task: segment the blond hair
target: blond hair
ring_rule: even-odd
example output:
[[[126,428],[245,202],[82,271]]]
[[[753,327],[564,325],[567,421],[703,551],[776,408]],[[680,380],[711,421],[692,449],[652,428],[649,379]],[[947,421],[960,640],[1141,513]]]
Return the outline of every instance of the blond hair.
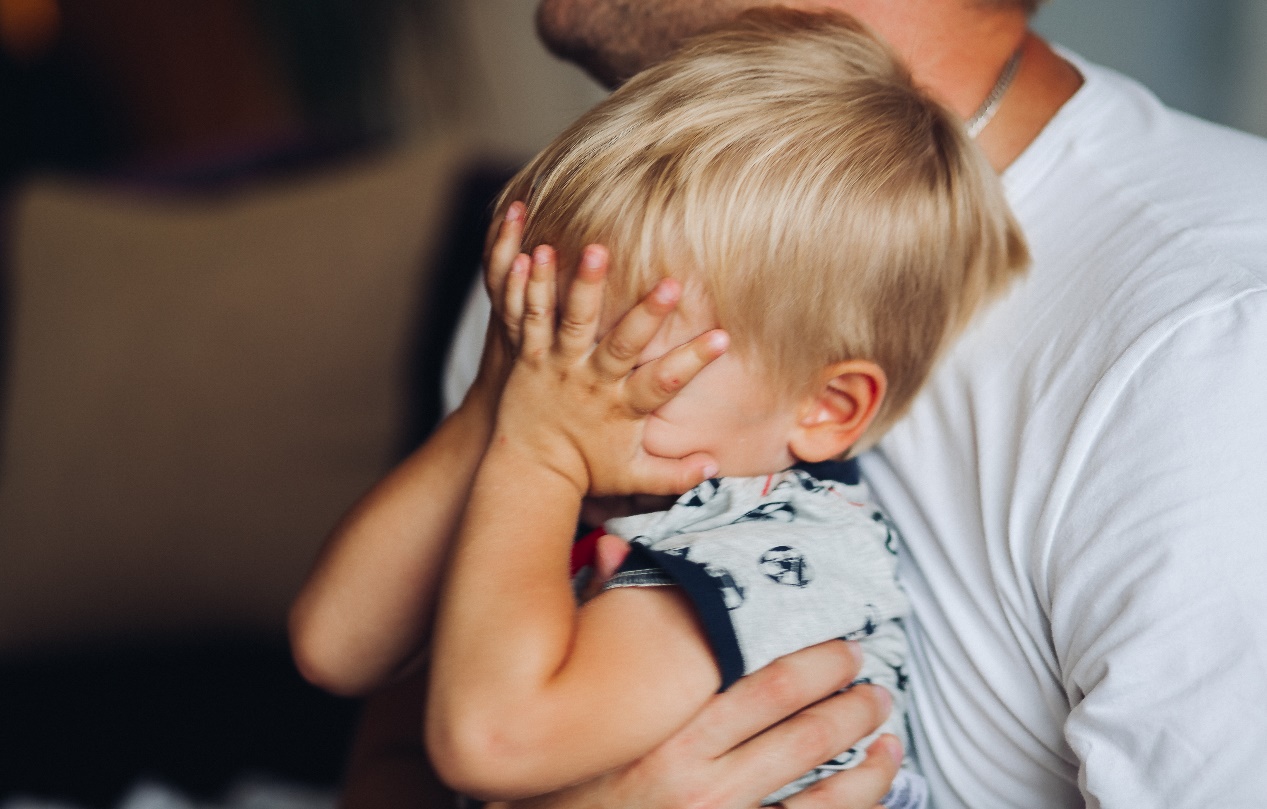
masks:
[[[888,48],[851,18],[838,14],[761,9],[687,43],[679,53],[639,74],[571,126],[519,173],[504,190],[499,207],[521,198],[528,204],[524,243],[554,245],[563,267],[574,266],[585,244],[603,243],[612,253],[609,295],[627,307],[664,275],[701,282],[733,346],[794,394],[806,392],[828,364],[847,359],[870,359],[888,376],[888,395],[860,444],[872,444],[908,407],[940,353],[981,303],[1002,289],[1028,262],[1024,241],[1008,209],[996,176],[953,116],[919,90]]]

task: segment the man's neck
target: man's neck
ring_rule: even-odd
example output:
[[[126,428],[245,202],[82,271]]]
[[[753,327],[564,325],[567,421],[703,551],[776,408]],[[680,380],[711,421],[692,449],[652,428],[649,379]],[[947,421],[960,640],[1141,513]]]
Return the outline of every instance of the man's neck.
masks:
[[[1082,85],[1084,79],[1075,68],[1055,52],[1048,43],[1031,33],[1026,36],[1019,68],[1011,87],[1003,97],[996,115],[977,137],[977,143],[996,170],[1002,172],[1031,144],[1047,124]]]
[[[911,0],[902,4],[888,0],[846,0],[839,5],[855,13],[889,41],[909,67],[916,81],[965,120],[971,116],[989,95],[1012,54],[1022,47],[1022,55],[1014,80],[1002,98],[992,119],[976,139],[995,170],[1002,171],[1024,151],[1061,107],[1081,86],[1082,76],[1040,38],[1028,31],[1026,15],[1020,10],[938,0]]]

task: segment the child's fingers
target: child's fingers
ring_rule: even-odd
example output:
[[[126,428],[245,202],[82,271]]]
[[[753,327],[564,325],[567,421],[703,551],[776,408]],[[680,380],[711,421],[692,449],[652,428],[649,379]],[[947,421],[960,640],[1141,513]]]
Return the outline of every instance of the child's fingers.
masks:
[[[488,254],[485,264],[485,281],[491,300],[495,307],[503,298],[503,287],[515,257],[519,254],[524,221],[525,206],[522,202],[516,201],[509,206],[498,228],[497,235]]]
[[[595,363],[600,373],[611,379],[616,379],[627,375],[636,365],[643,351],[652,340],[667,316],[676,307],[681,295],[681,284],[673,279],[662,279],[651,292],[621,318],[610,332],[604,337],[594,355]]]
[[[614,576],[628,554],[630,545],[618,536],[611,534],[603,534],[598,537],[594,550],[593,574],[583,593],[582,600],[587,600],[597,595],[608,580]]]
[[[503,286],[503,297],[501,312],[506,335],[512,346],[518,347],[522,341],[522,325],[525,308],[525,298],[531,267],[531,258],[525,254],[519,254],[512,261]]]
[[[554,317],[556,297],[556,269],[554,249],[542,244],[534,250],[524,298],[525,305],[522,320],[522,353],[529,356],[547,351],[553,346],[555,326]]]
[[[567,296],[558,332],[559,347],[564,356],[577,357],[590,351],[594,345],[602,312],[608,255],[606,249],[598,245],[590,245],[584,252]]]
[[[714,329],[699,336],[684,345],[678,346],[661,357],[640,367],[630,380],[628,403],[636,412],[651,413],[670,400],[705,367],[724,353],[729,345],[729,335],[721,329]]]
[[[631,546],[617,535],[609,534],[603,534],[598,537],[595,549],[595,578],[603,583],[614,575],[628,554]]]

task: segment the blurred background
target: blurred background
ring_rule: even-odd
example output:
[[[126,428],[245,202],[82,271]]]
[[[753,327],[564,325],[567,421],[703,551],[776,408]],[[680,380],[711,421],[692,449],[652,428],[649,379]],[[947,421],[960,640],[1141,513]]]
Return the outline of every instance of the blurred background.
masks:
[[[531,0],[0,0],[0,806],[23,795],[92,807],[113,807],[143,778],[204,801],[258,774],[322,790],[334,786],[358,706],[307,688],[292,670],[284,642],[285,611],[326,532],[347,506],[427,431],[438,415],[437,376],[456,306],[473,279],[489,200],[510,170],[602,94],[582,73],[549,57],[534,38]],[[1139,78],[1174,107],[1267,135],[1267,3],[1261,0],[1052,0],[1036,20],[1040,31],[1073,50]]]

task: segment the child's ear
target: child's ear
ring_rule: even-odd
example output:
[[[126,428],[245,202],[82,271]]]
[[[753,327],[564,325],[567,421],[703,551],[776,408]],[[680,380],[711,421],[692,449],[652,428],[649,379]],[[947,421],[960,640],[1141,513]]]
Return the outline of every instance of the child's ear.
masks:
[[[840,456],[856,443],[875,417],[887,389],[887,376],[876,363],[866,360],[847,360],[827,366],[820,375],[818,383],[802,402],[789,447],[793,455],[803,462],[820,462]]]

